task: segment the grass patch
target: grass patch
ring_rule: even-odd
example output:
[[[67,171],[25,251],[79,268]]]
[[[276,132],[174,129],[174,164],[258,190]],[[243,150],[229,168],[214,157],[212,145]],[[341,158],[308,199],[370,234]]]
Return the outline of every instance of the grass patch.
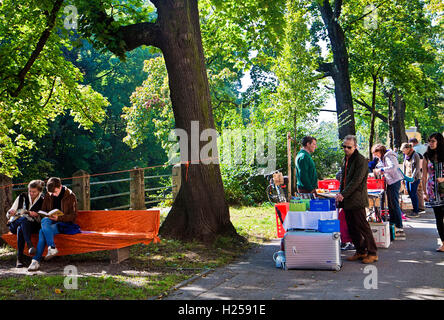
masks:
[[[51,269],[60,269],[57,275],[36,275],[28,276],[0,277],[0,299],[50,299],[73,300],[102,299],[140,299],[155,298],[181,282],[208,269],[216,268],[232,262],[241,255],[249,248],[274,238],[276,231],[274,209],[270,204],[259,207],[234,207],[230,208],[231,221],[240,235],[244,236],[249,241],[245,244],[241,245],[230,238],[221,237],[209,247],[197,242],[185,242],[169,239],[163,239],[160,243],[147,245],[141,244],[132,246],[130,250],[130,259],[119,266],[120,270],[115,273],[96,276],[91,275],[78,277],[78,290],[69,290],[64,288],[63,268],[67,265],[74,265],[86,270],[91,264],[100,269],[109,267],[109,252],[95,252],[54,258],[52,262],[43,262],[41,269],[43,272],[51,263]],[[12,268],[15,263],[14,249],[4,245],[0,250],[0,263],[7,264]],[[161,221],[165,219],[167,212],[162,212]]]
[[[274,207],[270,205],[265,205],[260,207],[236,207],[230,208],[230,214],[232,222],[239,234],[247,238],[249,242],[259,244],[272,239],[276,238],[276,223],[274,211]]]
[[[189,275],[173,274],[157,275],[148,277],[110,276],[102,276],[98,277],[90,276],[77,278],[77,289],[65,289],[64,283],[65,277],[60,275],[52,276],[28,276],[16,278],[4,278],[0,279],[0,300],[13,300],[28,299],[51,300],[120,300],[129,299],[134,300],[147,298],[160,295],[176,284],[190,277]],[[70,281],[71,286],[74,283]]]

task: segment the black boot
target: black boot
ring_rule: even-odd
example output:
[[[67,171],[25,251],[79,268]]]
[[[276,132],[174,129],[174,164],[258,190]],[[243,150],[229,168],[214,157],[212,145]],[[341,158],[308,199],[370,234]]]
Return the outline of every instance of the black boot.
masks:
[[[18,254],[17,257],[16,268],[21,268],[25,266],[24,263],[24,259],[22,258],[24,258],[23,254]]]

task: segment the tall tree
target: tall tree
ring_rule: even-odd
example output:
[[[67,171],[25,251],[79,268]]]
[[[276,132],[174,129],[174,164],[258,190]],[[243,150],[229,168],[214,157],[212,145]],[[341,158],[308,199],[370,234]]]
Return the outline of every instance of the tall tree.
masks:
[[[198,144],[200,151],[205,142],[192,140],[191,121],[198,121],[199,127],[198,140],[202,131],[206,129],[214,129],[214,123],[202,44],[197,0],[157,0],[152,2],[157,9],[157,18],[155,22],[148,22],[132,17],[134,23],[128,23],[125,19],[117,20],[106,10],[112,7],[112,1],[95,2],[83,1],[79,2],[85,14],[83,20],[83,32],[92,36],[102,42],[110,50],[123,58],[125,53],[143,45],[150,45],[159,48],[163,54],[168,73],[169,85],[176,127],[185,130],[187,137],[188,155],[192,155],[193,142]],[[182,239],[196,239],[202,241],[212,241],[221,234],[239,238],[230,220],[229,210],[225,199],[219,164],[215,163],[208,164],[188,162],[195,159],[184,159],[187,163],[182,163],[182,183],[181,188],[161,229],[162,235]]]
[[[345,34],[339,21],[343,4],[341,0],[335,0],[332,8],[329,0],[317,1],[317,5],[322,17],[324,25],[327,30],[333,56],[333,62],[326,63],[322,63],[319,68],[320,71],[324,72],[326,76],[330,76],[334,79],[335,89],[336,106],[339,128],[339,138],[343,139],[347,134],[356,134],[352,95],[350,82],[349,67],[349,59],[347,50]]]

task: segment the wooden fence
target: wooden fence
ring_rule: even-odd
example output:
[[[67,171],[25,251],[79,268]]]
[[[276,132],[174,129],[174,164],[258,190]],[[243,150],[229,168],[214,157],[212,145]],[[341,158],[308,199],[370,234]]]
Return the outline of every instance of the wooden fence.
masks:
[[[128,203],[124,205],[113,207],[107,207],[97,208],[96,205],[94,209],[114,210],[125,209],[142,210],[152,206],[165,200],[174,199],[179,190],[181,180],[180,165],[174,165],[171,174],[162,174],[146,176],[144,168],[136,168],[127,171],[130,176],[126,178],[100,181],[91,181],[91,177],[89,173],[83,170],[76,171],[71,178],[63,180],[72,180],[72,183],[62,183],[67,187],[71,188],[77,197],[79,210],[90,210],[92,202],[97,200],[117,198],[118,197],[128,197]],[[16,196],[21,192],[26,192],[27,188],[22,186],[17,188],[9,187],[3,188],[0,193],[0,228],[3,232],[8,231],[4,228],[6,221],[2,221]],[[91,194],[91,186],[109,185],[124,182],[129,182],[129,189],[128,191],[111,194]],[[146,183],[155,179],[167,178],[170,177],[171,185],[156,187],[147,187]],[[6,186],[12,183],[11,179],[0,180],[0,185]]]

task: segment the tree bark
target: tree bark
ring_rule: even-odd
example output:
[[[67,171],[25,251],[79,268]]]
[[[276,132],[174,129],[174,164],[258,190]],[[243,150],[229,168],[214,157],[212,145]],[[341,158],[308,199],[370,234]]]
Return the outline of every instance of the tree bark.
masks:
[[[12,196],[12,179],[5,175],[0,174],[0,234],[3,234],[9,232],[8,228],[6,224],[7,223],[6,214],[11,207],[13,203]],[[4,242],[0,237],[0,245]]]
[[[388,117],[389,135],[389,145],[392,150],[394,147],[393,127],[393,120],[392,122],[393,117],[393,94],[391,93],[387,95],[388,103],[388,108],[389,106],[388,113]]]
[[[375,131],[376,110],[376,95],[377,81],[377,77],[376,75],[372,75],[373,82],[372,95],[371,117],[370,135],[369,140],[369,159],[373,159],[371,150],[373,143]]]
[[[395,89],[395,101],[393,111],[393,133],[394,147],[399,149],[402,144],[403,143],[408,141],[408,137],[405,131],[405,114],[406,104],[401,94],[398,89]]]
[[[329,1],[323,0],[322,4],[318,2],[318,7],[321,13],[323,21],[328,32],[333,54],[333,63],[320,66],[320,69],[326,71],[326,74],[331,75],[335,84],[335,94],[338,123],[339,138],[342,139],[348,134],[356,135],[354,114],[349,72],[349,68],[348,53],[346,48],[345,37],[343,30],[338,21],[341,12],[342,0],[335,0],[334,6],[335,10],[333,11]]]

